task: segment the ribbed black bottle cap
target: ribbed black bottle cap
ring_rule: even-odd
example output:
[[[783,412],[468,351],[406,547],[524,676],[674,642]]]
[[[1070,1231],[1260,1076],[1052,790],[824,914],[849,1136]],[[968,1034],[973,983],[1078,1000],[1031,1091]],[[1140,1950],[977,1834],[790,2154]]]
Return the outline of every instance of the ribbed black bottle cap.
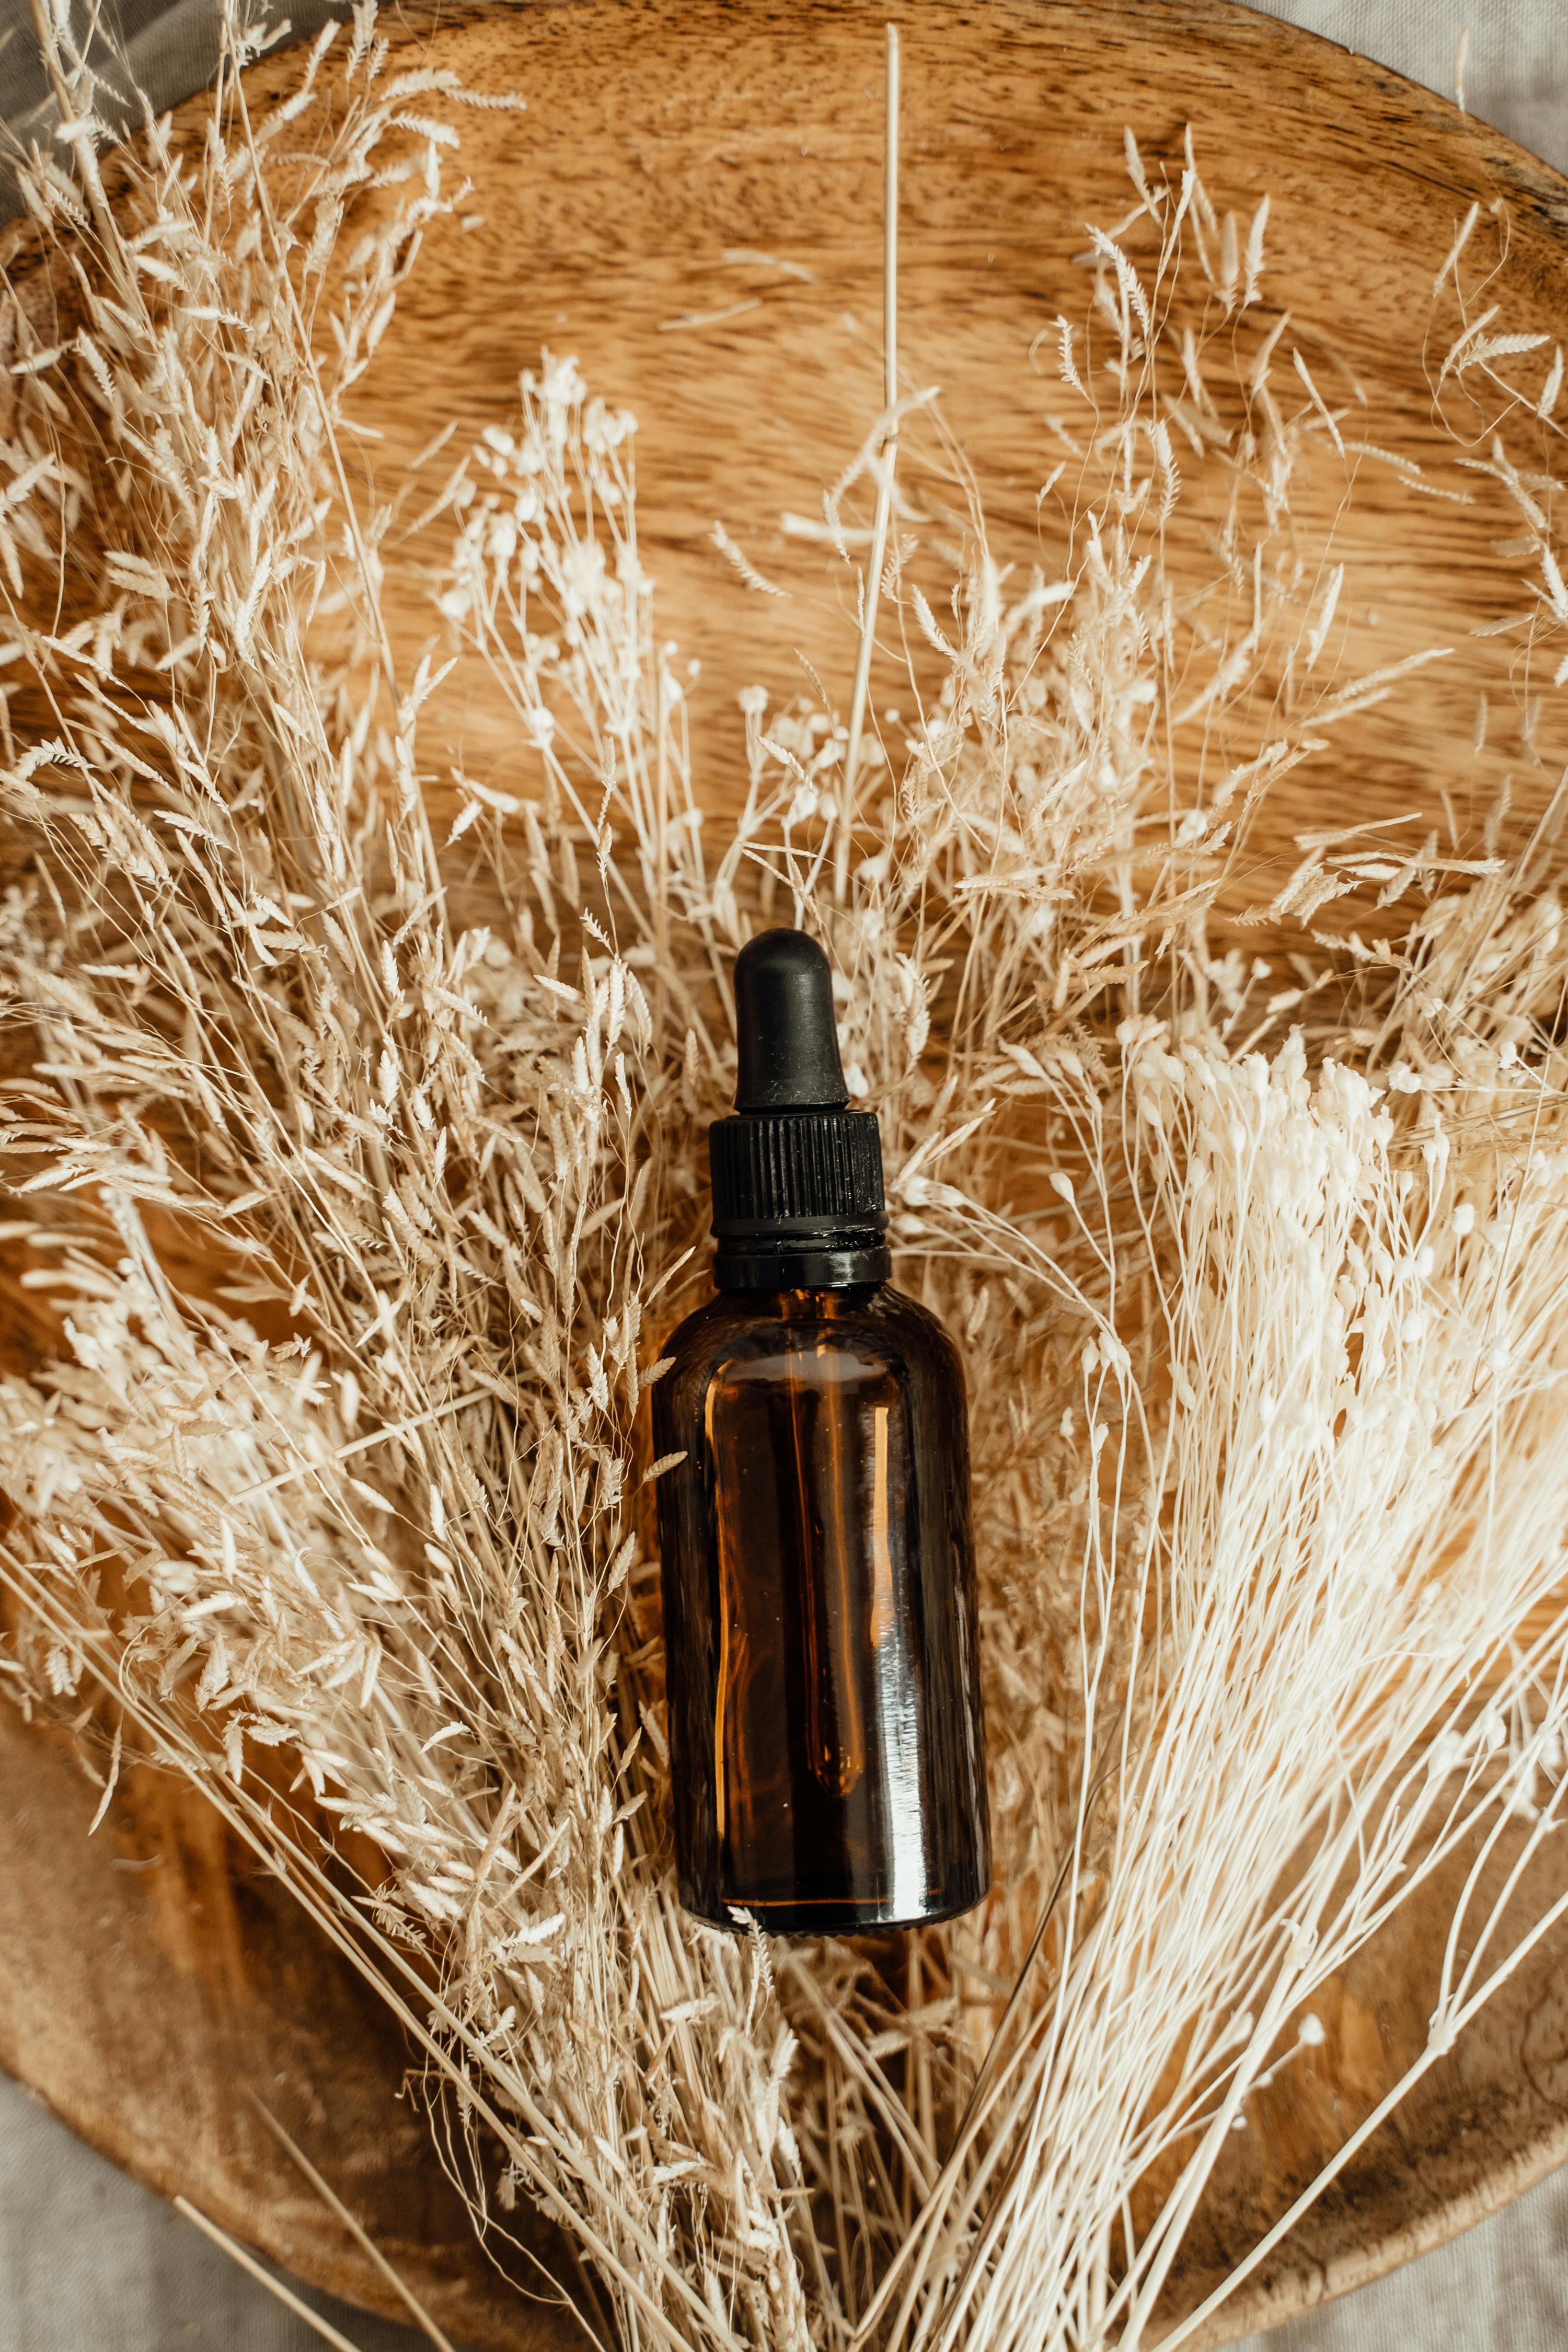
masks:
[[[879,1131],[875,1114],[850,1109],[837,1041],[830,967],[821,946],[798,929],[775,929],[758,935],[740,952],[735,968],[738,1071],[735,1113],[709,1129],[717,1283],[723,1289],[840,1287],[885,1280],[889,1272]]]

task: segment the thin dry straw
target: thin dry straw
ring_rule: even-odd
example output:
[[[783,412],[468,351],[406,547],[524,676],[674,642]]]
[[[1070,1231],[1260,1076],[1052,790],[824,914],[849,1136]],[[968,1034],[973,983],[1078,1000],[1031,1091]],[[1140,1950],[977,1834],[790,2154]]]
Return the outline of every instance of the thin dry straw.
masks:
[[[852,693],[848,734],[844,764],[840,828],[835,852],[835,897],[840,905],[846,898],[856,814],[856,793],[860,743],[864,727],[879,596],[890,520],[898,438],[898,240],[900,47],[898,28],[890,23],[886,28],[884,220],[884,407],[888,419],[879,454],[877,500],[868,569],[864,580],[862,622]]]
[[[254,2094],[253,2102],[266,2125],[314,2189],[349,2231],[357,2244],[400,2297],[416,2322],[440,2352],[454,2352],[454,2347],[416,2294],[280,2123]]]
[[[1474,2020],[1534,1949],[1568,1914],[1568,1893],[1563,1894],[1532,1922],[1509,1957],[1445,2022],[1448,2032],[1432,2037],[1426,2048],[1368,2113],[1292,2202],[1248,2252],[1239,2259],[1222,2284],[1210,2292],[1162,2341],[1173,2352],[1189,2340],[1282,2242],[1384,2124],[1388,2121],[1418,2082],[1451,2050],[1451,2038]]]
[[[175,2210],[194,2224],[238,2265],[338,2352],[362,2352],[360,2348],[256,2260],[242,2245],[205,2216],[182,2194],[173,2200]]]

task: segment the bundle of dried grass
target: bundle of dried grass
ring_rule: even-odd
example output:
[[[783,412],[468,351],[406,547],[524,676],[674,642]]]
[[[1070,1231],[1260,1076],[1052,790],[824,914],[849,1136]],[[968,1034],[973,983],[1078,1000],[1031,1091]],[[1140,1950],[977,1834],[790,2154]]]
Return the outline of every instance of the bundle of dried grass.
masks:
[[[1089,327],[1062,322],[1058,576],[1006,573],[974,501],[944,611],[928,549],[894,538],[882,599],[908,633],[911,725],[864,752],[850,810],[836,712],[748,698],[749,795],[720,841],[637,546],[632,425],[552,359],[433,498],[452,535],[437,623],[513,711],[533,768],[527,791],[463,778],[449,840],[432,838],[422,786],[450,757],[419,731],[441,651],[398,677],[380,594],[399,521],[350,498],[341,429],[425,229],[461,205],[442,182],[458,92],[433,72],[393,72],[365,10],[278,114],[251,125],[235,44],[199,157],[153,125],[112,207],[99,178],[86,71],[53,37],[76,173],[37,160],[27,182],[44,266],[8,307],[3,808],[25,855],[3,909],[10,1248],[28,1253],[37,1360],[0,1382],[12,1690],[94,1717],[117,1768],[123,1733],[189,1772],[380,1986],[422,2050],[481,2227],[531,2197],[580,2249],[605,2338],[629,2346],[1055,2347],[1138,2343],[1221,2148],[1260,2084],[1318,2039],[1314,1992],[1479,1825],[1521,1870],[1557,1821],[1568,1699],[1557,1299],[1568,1258],[1562,1021],[1568,975],[1550,835],[1373,865],[1360,844],[1311,845],[1275,914],[1373,883],[1417,909],[1398,939],[1331,940],[1284,992],[1245,950],[1242,848],[1268,786],[1399,674],[1334,682],[1334,557],[1291,536],[1291,480],[1370,436],[1251,325],[1265,228],[1217,216],[1195,166],[1154,184],[1128,142],[1134,209],[1102,237]],[[819,927],[847,980],[846,1065],[883,1115],[902,1275],[961,1334],[971,1380],[999,1873],[982,1913],[900,1947],[737,1943],[682,1917],[670,1882],[644,1394],[700,1273],[703,1125],[728,1099],[731,953],[763,916]],[[1454,1922],[1427,2064],[1521,1957],[1472,1903]],[[1498,439],[1479,463],[1535,541],[1544,588],[1518,624],[1531,640],[1567,618],[1544,488]],[[1521,429],[1520,344],[1465,322],[1444,373]],[[1183,499],[1212,510],[1212,586],[1178,604],[1162,554]],[[827,503],[830,530],[875,469],[879,436]],[[1562,364],[1529,406],[1548,431]]]

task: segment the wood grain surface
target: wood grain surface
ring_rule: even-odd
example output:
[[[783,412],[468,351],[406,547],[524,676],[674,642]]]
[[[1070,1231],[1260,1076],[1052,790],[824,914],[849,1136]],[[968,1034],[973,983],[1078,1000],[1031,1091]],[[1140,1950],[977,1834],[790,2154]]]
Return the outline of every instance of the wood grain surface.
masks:
[[[1379,442],[1453,482],[1454,446],[1434,419],[1427,337],[1433,278],[1472,199],[1512,328],[1563,331],[1568,184],[1502,138],[1388,71],[1220,0],[987,0],[970,6],[574,0],[407,16],[397,37],[485,91],[520,90],[530,110],[465,117],[462,152],[481,227],[434,231],[358,403],[362,477],[395,491],[437,420],[470,436],[513,411],[517,374],[548,345],[639,417],[639,531],[668,634],[701,665],[689,701],[702,796],[722,804],[739,773],[738,689],[756,679],[795,692],[801,653],[847,694],[846,584],[821,547],[786,532],[858,446],[879,404],[880,26],[891,12],[905,35],[902,343],[908,381],[938,385],[1004,558],[1050,559],[1035,495],[1049,462],[1043,416],[1054,395],[1030,349],[1058,311],[1083,313],[1085,225],[1124,211],[1123,123],[1151,165],[1177,159],[1187,125],[1216,200],[1245,214],[1268,191],[1270,271],[1257,332],[1289,308],[1300,348],[1363,388]],[[93,1792],[58,1741],[0,1714],[0,1881],[19,1892],[0,1919],[0,2058],[97,2146],[165,2192],[177,2189],[292,2270],[381,2310],[387,2296],[259,2128],[249,2094],[268,2098],[460,2343],[544,2348],[572,2336],[561,2315],[510,2301],[473,2246],[420,2119],[398,2095],[405,2056],[373,1997],[229,1847],[197,1797],[136,1774],[89,1846]],[[1520,603],[1523,567],[1498,555],[1499,504],[1409,498],[1393,467],[1368,467],[1342,532],[1349,676],[1439,641],[1457,650],[1415,688],[1343,729],[1266,812],[1257,884],[1294,863],[1302,827],[1454,807],[1467,835],[1507,774],[1523,824],[1568,751],[1553,710],[1533,711],[1508,641],[1470,635]],[[1302,2310],[1455,2233],[1568,2155],[1568,1948],[1552,1937],[1201,2340],[1212,2344]],[[1163,2316],[1193,2309],[1422,2047],[1455,1878],[1425,1894],[1319,2004],[1330,2035],[1315,2063],[1262,2094],[1187,2242]],[[451,759],[503,785],[519,762],[505,715],[459,670],[437,712]],[[717,520],[788,596],[748,595],[710,541]],[[429,634],[412,549],[394,624],[405,649]],[[1344,490],[1328,470],[1301,491],[1302,532],[1320,529]],[[252,105],[292,86],[288,55],[252,69]],[[1483,753],[1471,749],[1479,693],[1498,713]],[[1517,1898],[1521,1919],[1559,1889],[1542,1875]]]

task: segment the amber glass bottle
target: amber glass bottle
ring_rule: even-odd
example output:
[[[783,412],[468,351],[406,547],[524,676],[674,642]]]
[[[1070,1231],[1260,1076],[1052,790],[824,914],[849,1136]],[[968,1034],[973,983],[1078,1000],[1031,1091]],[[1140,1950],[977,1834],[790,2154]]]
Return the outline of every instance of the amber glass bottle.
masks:
[[[803,932],[765,932],[741,952],[735,972],[740,1061],[735,1115],[710,1129],[718,1297],[682,1324],[665,1349],[674,1361],[653,1394],[657,1451],[685,1456],[658,1484],[672,1782],[681,1901],[702,1918],[732,1927],[739,1908],[771,1933],[818,1933],[932,1921],[968,1908],[985,1892],[989,1846],[969,1517],[965,1396],[958,1356],[937,1319],[889,1285],[879,1139],[874,1114],[850,1110],[837,1053],[827,959]]]

